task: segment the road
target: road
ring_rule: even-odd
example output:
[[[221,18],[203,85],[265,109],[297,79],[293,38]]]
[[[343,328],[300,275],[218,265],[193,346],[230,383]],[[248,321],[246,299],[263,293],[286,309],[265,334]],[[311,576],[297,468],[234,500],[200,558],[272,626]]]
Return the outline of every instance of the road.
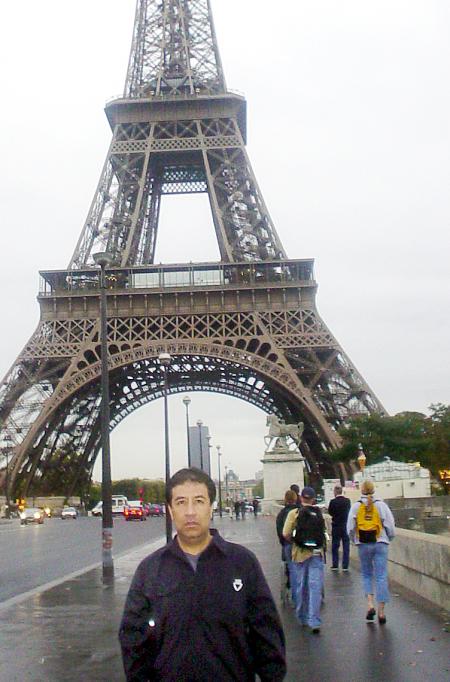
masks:
[[[0,528],[0,603],[6,600],[92,565],[101,561],[101,519],[92,517],[80,517],[76,520],[46,519],[44,524],[21,526],[18,519],[13,519],[11,523],[1,523]],[[127,522],[122,517],[114,518],[114,556],[118,556],[133,548],[154,541],[165,534],[165,520],[161,518],[149,518],[144,522]]]

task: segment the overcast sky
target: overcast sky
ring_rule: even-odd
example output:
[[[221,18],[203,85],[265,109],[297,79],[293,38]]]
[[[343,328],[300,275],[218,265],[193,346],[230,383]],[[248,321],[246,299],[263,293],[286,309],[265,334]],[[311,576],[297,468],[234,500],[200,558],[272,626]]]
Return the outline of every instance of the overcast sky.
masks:
[[[228,87],[245,93],[248,105],[248,150],[261,189],[289,258],[313,257],[319,288],[317,302],[320,314],[390,414],[405,410],[426,411],[430,403],[450,401],[449,386],[450,64],[450,3],[446,0],[274,0],[212,0],[214,16]],[[1,167],[0,190],[1,302],[0,373],[3,377],[38,324],[38,270],[67,268],[95,190],[112,135],[102,108],[107,100],[122,93],[131,41],[135,0],[24,0],[0,2]],[[243,477],[253,477],[264,449],[265,414],[240,401],[211,394],[192,394],[191,418],[209,425],[213,445],[222,445],[223,462]],[[157,261],[172,262],[218,259],[218,252],[206,197],[167,198],[162,210]],[[128,417],[112,435],[112,476],[163,476],[163,401],[157,401]],[[183,466],[186,458],[184,410],[180,396],[170,397],[172,467]],[[185,230],[187,210],[192,217],[190,233]]]

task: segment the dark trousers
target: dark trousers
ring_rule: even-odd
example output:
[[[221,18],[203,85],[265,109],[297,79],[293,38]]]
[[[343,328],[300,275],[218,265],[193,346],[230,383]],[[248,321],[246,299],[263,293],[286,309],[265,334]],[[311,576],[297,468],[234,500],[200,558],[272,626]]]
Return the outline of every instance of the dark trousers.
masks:
[[[349,565],[349,558],[350,546],[349,537],[346,530],[346,526],[340,525],[336,526],[332,526],[332,568],[338,568],[339,564],[339,548],[342,540],[343,552],[342,567],[346,569]]]

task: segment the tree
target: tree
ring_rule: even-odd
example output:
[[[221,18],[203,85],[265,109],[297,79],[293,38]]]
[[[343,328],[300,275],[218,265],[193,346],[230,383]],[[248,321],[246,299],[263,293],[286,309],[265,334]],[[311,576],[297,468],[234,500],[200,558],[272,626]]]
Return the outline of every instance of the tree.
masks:
[[[259,479],[253,489],[253,493],[254,497],[259,497],[263,498],[264,496],[264,484],[263,479]]]
[[[165,482],[159,479],[149,480],[135,478],[131,479],[122,479],[112,482],[112,486],[113,494],[123,494],[130,500],[136,500],[141,498],[140,490],[143,489],[143,501],[151,503],[163,503],[165,500]]]
[[[114,495],[121,494],[126,496],[130,500],[135,500],[139,498],[139,494],[138,492],[141,485],[141,481],[137,477],[132,479],[122,479],[112,482],[112,494]]]
[[[420,461],[421,465],[428,468],[437,478],[439,469],[449,467],[450,461],[450,406],[437,404],[430,406],[430,416],[415,412],[402,412],[392,417],[384,417],[378,414],[359,416],[349,420],[339,431],[343,441],[342,447],[334,451],[333,458],[337,461],[347,462],[357,457],[358,446],[361,442],[367,458],[367,465],[377,463],[387,456],[395,460],[407,462]]]

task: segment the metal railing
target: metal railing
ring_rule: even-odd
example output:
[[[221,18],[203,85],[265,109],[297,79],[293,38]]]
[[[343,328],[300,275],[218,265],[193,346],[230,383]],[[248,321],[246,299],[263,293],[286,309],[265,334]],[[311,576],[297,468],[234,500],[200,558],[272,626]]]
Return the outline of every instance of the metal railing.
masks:
[[[224,264],[220,263],[209,263],[178,265],[156,265],[125,268],[112,268],[107,270],[106,277],[107,288],[119,290],[142,289],[169,289],[211,287],[223,288],[237,286],[262,287],[273,284],[291,286],[302,286],[314,284],[313,259],[286,261],[266,261]],[[47,271],[40,271],[40,280],[39,295],[43,297],[53,295],[95,290],[99,289],[99,272],[95,266],[81,270]]]

